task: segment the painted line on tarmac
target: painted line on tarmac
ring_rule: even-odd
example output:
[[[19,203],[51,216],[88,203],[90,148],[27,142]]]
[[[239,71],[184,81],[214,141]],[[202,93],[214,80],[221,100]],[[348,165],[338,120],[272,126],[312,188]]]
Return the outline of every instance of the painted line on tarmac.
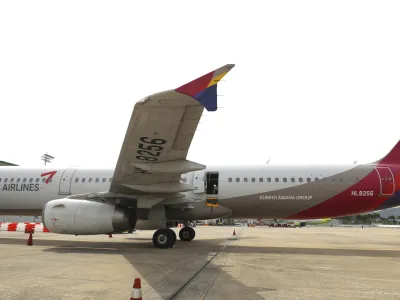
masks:
[[[236,241],[236,239],[234,240],[230,240],[224,245],[212,256],[210,260],[209,260],[196,272],[182,285],[166,299],[168,300],[172,300],[176,299],[190,283],[208,266],[212,260],[214,260],[226,247],[230,245],[231,242]],[[213,286],[215,281],[219,275],[226,264],[230,257],[229,255],[226,260],[212,283],[203,299],[206,297],[209,291],[212,287]],[[243,227],[238,234],[239,234],[247,227]]]

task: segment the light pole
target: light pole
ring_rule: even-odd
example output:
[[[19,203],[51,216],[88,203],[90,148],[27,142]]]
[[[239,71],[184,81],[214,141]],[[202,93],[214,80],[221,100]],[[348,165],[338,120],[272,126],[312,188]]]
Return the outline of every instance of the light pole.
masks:
[[[52,162],[52,161],[55,157],[52,156],[46,153],[47,154],[45,154],[41,156],[41,161],[42,159],[45,163],[46,166],[47,162]]]

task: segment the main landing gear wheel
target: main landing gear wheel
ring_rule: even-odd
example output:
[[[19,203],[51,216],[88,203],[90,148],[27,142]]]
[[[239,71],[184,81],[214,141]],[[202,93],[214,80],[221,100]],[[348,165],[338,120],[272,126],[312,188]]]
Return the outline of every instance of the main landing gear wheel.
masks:
[[[155,232],[153,236],[153,243],[155,247],[160,248],[169,248],[174,246],[176,239],[176,235],[174,231],[170,229],[166,228],[164,229],[160,229]]]
[[[195,235],[195,230],[193,228],[189,227],[185,227],[181,229],[179,233],[179,236],[182,241],[190,241],[194,239]]]
[[[171,229],[169,229],[173,237],[173,244],[174,246],[177,238],[175,231]]]

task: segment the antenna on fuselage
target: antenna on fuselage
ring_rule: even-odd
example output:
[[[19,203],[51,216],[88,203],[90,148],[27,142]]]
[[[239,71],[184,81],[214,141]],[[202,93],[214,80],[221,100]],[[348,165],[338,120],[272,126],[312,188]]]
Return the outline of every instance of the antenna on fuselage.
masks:
[[[45,153],[45,154],[41,156],[41,161],[42,159],[45,163],[45,166],[49,161],[49,163],[52,162],[52,161],[55,157],[52,156],[47,153]]]

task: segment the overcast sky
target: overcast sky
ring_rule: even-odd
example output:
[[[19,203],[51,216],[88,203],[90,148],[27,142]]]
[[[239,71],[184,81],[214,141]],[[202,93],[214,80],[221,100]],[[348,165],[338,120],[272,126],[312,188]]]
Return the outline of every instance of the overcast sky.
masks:
[[[188,159],[205,164],[265,164],[269,158],[272,164],[338,163],[371,162],[383,157],[400,138],[400,38],[400,3],[395,1],[195,1],[133,1],[4,1],[0,2],[0,122],[1,137],[0,159],[25,166],[42,166],[40,156],[46,152],[56,157],[53,166],[114,167],[135,102],[150,94],[178,87],[229,62],[237,65],[218,86],[220,110],[205,115],[201,121],[190,150]]]

